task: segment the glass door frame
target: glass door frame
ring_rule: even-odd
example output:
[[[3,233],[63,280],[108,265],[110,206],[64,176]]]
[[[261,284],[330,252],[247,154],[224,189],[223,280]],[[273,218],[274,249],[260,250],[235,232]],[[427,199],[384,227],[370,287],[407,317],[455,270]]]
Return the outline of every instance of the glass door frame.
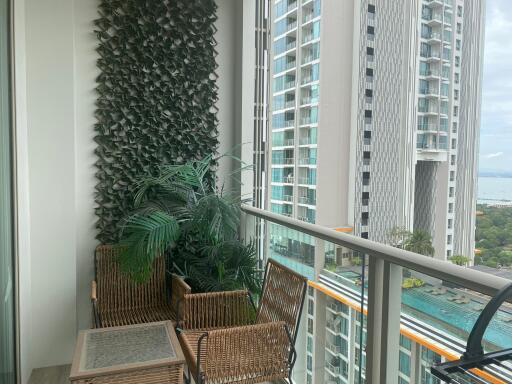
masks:
[[[20,322],[19,313],[19,278],[18,245],[17,186],[17,148],[16,133],[15,82],[15,52],[14,23],[15,7],[14,0],[5,0],[7,8],[7,79],[8,95],[7,99],[9,114],[8,125],[10,146],[9,150],[10,160],[10,192],[11,198],[10,206],[11,216],[10,220],[11,232],[11,251],[12,269],[11,276],[13,283],[12,299],[13,303],[13,324],[12,329],[14,341],[12,351],[14,354],[14,379],[16,383],[21,383],[20,338],[19,326]]]

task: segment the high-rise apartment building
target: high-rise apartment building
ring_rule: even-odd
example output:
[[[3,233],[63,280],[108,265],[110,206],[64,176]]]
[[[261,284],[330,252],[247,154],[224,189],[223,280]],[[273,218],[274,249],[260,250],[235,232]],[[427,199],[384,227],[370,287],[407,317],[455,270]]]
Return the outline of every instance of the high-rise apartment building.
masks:
[[[473,258],[475,224],[477,155],[478,151],[485,0],[271,0],[270,128],[268,144],[268,206],[271,211],[381,242],[390,242],[390,230],[396,227],[425,230],[432,235],[436,258],[445,259],[458,253]],[[307,235],[270,224],[268,230],[271,255],[313,280],[306,301],[302,338],[298,344],[307,359],[298,363],[297,381],[309,383],[359,383],[359,361],[364,358],[364,331],[361,338],[361,310],[358,306],[360,288],[354,285],[359,256],[347,249],[330,249]],[[410,303],[411,312],[402,312],[398,383],[437,383],[428,370],[431,364],[459,352],[461,340],[420,316],[435,298],[403,295],[402,300]]]
[[[464,22],[479,25],[479,20],[465,21],[464,0],[370,0],[333,1],[329,0],[281,0],[274,3],[272,9],[269,160],[268,173],[268,205],[272,211],[329,227],[351,227],[355,235],[386,243],[391,228],[424,229],[432,235],[437,259],[459,254],[473,257],[474,243],[475,175],[479,120],[479,73],[476,68],[480,65],[481,29],[464,29]],[[466,65],[471,74],[462,73]]]

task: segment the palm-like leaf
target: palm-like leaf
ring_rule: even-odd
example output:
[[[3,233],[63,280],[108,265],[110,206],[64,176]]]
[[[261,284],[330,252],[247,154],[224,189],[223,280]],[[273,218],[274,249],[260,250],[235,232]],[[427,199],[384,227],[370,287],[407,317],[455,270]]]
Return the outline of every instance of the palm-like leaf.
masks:
[[[404,249],[417,253],[428,256],[433,256],[435,251],[434,247],[432,245],[432,239],[431,235],[427,232],[423,230],[415,230],[406,240],[404,244]]]
[[[150,275],[153,259],[160,255],[175,242],[176,242],[180,235],[180,228],[176,219],[162,211],[154,211],[146,215],[136,214],[128,218],[125,223],[122,234],[123,239],[121,243],[122,251],[120,254],[120,262],[122,269],[132,275],[135,280],[142,281]]]

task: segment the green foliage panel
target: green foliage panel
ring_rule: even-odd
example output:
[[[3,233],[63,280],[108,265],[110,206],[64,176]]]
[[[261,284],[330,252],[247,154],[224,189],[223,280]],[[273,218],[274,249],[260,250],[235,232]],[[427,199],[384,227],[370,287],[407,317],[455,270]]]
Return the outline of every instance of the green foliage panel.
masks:
[[[160,164],[173,163],[182,163],[192,159],[200,159],[215,152],[218,144],[217,135],[217,122],[215,104],[217,100],[214,24],[216,17],[216,6],[214,0],[101,0],[99,7],[100,18],[95,21],[99,44],[97,50],[100,57],[97,64],[101,72],[97,79],[96,142],[97,167],[96,204],[98,239],[103,243],[112,243],[118,240],[119,221],[133,208],[133,193],[136,179],[143,174],[154,174]]]

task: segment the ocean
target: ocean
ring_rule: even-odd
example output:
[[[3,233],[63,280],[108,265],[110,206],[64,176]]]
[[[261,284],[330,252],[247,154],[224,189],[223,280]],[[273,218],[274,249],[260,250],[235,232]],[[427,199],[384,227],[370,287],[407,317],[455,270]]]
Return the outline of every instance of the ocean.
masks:
[[[512,178],[498,177],[479,177],[478,182],[478,192],[477,197],[478,203],[484,204],[503,203],[512,203]]]

